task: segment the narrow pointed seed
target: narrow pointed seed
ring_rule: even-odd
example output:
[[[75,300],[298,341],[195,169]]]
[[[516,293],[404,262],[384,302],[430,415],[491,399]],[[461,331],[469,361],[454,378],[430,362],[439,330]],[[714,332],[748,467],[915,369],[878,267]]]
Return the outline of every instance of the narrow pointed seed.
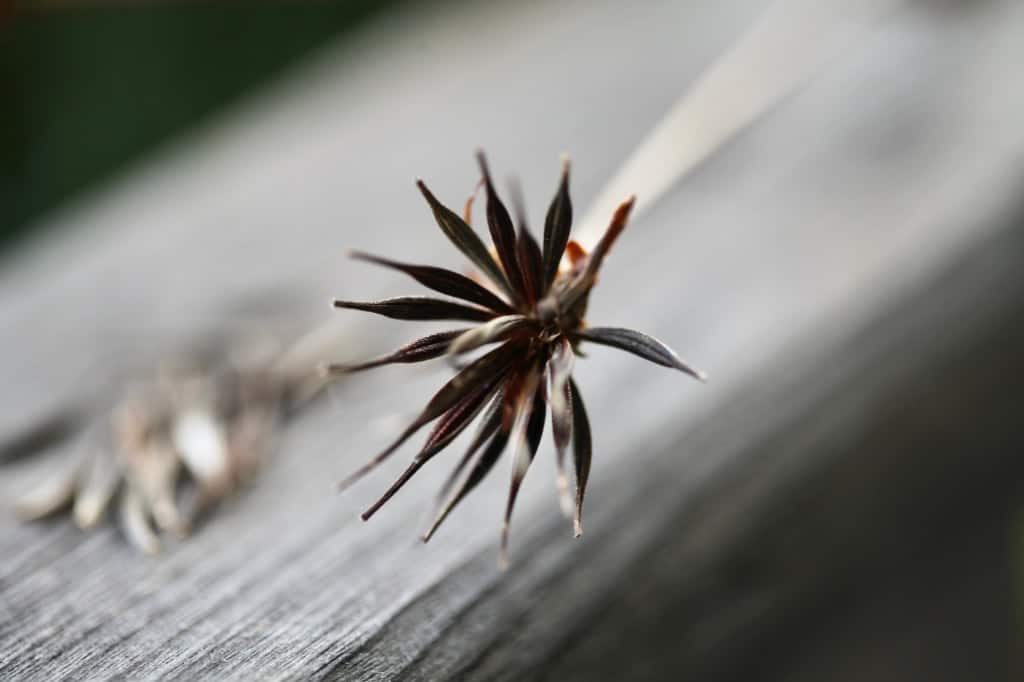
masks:
[[[480,384],[479,388],[469,393],[443,415],[432,430],[418,456],[422,457],[431,456],[441,450],[453,441],[469,424],[499,390],[503,375],[499,373],[491,379]]]
[[[485,156],[482,151],[478,151],[477,158],[484,180],[487,199],[487,219],[492,241],[503,269],[514,292],[516,300],[524,300],[524,285],[522,273],[516,255],[516,234],[510,215],[498,196],[493,184]]]
[[[524,286],[524,296],[527,303],[532,305],[546,293],[547,288],[544,282],[543,257],[540,249],[529,228],[526,216],[525,204],[518,181],[511,181],[510,187],[518,228],[518,234],[516,244],[516,256],[522,273]]]
[[[410,437],[423,426],[437,418],[482,384],[495,380],[501,380],[514,358],[518,346],[510,341],[469,364],[439,390],[412,424],[389,446],[368,462],[337,484],[338,490],[344,490],[381,464]]]
[[[475,454],[497,431],[501,423],[501,406],[503,399],[503,391],[500,387],[491,399],[484,415],[481,420],[474,438],[457,464],[452,470],[437,494],[436,506],[440,509],[460,476]]]
[[[572,222],[572,206],[569,194],[569,183],[570,161],[566,156],[563,160],[561,178],[558,190],[549,207],[546,218],[543,240],[543,271],[544,293],[549,289],[557,274],[560,262],[568,241]]]
[[[372,517],[393,495],[397,493],[416,472],[461,433],[479,412],[495,390],[499,381],[495,380],[468,395],[458,404],[446,413],[428,438],[426,443],[407,468],[385,493],[370,507],[361,514],[361,518],[365,521]]]
[[[351,309],[374,313],[390,318],[411,321],[450,320],[464,320],[480,322],[486,321],[492,317],[493,313],[485,309],[445,300],[426,297],[400,297],[374,302],[361,302],[338,300],[333,301],[334,307]]]
[[[576,538],[582,534],[582,508],[591,465],[592,451],[592,441],[589,420],[580,392],[574,381],[570,378],[570,387],[572,400],[574,463],[576,482],[576,509],[574,523]]]
[[[573,505],[568,485],[565,466],[565,455],[572,437],[572,413],[571,390],[569,386],[574,357],[571,345],[564,335],[554,349],[548,368],[551,387],[550,406],[552,418],[552,431],[556,449],[556,461],[557,481],[560,503],[563,513],[570,517],[573,512]]]
[[[653,337],[634,330],[610,327],[595,327],[582,330],[577,334],[579,338],[600,344],[617,348],[633,354],[659,365],[679,370],[702,382],[706,382],[707,377],[704,373],[690,366],[684,362],[666,345]]]
[[[538,366],[528,376],[523,388],[523,395],[519,412],[519,423],[514,441],[516,450],[513,463],[513,471],[504,521],[501,534],[501,558],[503,565],[507,565],[509,534],[510,523],[515,504],[521,485],[537,451],[542,434],[545,420],[544,399],[544,387],[541,381],[541,370]]]
[[[332,375],[340,375],[357,372],[389,364],[421,362],[439,357],[447,353],[452,342],[461,335],[470,330],[460,329],[437,333],[417,340],[405,345],[393,352],[365,362],[351,365],[341,364],[331,364],[324,367],[322,372]]]
[[[522,270],[527,303],[533,304],[544,295],[546,288],[543,282],[543,274],[542,257],[540,248],[532,235],[524,225],[520,230],[517,243],[517,257]]]
[[[352,258],[372,263],[403,272],[425,286],[440,293],[473,303],[498,313],[509,312],[513,310],[507,303],[473,280],[461,274],[439,267],[404,263],[353,250],[350,254]]]
[[[417,186],[432,209],[436,221],[449,240],[497,286],[511,295],[512,291],[508,281],[497,262],[491,256],[487,248],[474,231],[463,219],[439,202],[422,180],[417,180]]]
[[[436,516],[430,527],[421,537],[423,542],[428,542],[451,512],[486,476],[495,464],[507,445],[510,436],[509,432],[499,429],[494,434],[487,446],[480,454],[471,468],[465,480],[452,493]]]

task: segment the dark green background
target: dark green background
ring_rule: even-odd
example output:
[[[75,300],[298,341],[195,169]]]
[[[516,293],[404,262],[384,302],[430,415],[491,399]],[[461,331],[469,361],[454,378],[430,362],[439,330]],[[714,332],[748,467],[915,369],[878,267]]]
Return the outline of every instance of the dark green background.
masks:
[[[174,3],[140,6],[37,10],[20,8],[0,21],[0,246],[5,249],[39,217],[68,199],[125,168],[133,160],[277,74],[317,46],[354,28],[383,6],[396,4],[395,0],[348,0],[336,3],[292,2],[214,4]]]

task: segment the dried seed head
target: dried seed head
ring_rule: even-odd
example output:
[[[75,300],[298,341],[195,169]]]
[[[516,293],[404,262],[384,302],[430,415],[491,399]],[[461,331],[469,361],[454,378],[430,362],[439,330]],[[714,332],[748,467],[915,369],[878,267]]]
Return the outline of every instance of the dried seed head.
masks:
[[[435,394],[421,414],[388,447],[339,484],[346,488],[391,456],[408,438],[432,421],[438,422],[409,466],[381,498],[361,515],[367,520],[425,464],[460,434],[480,412],[484,412],[477,434],[440,493],[435,519],[422,538],[427,541],[456,505],[486,476],[508,444],[513,444],[514,465],[502,534],[502,557],[506,556],[509,523],[519,488],[537,450],[545,422],[545,406],[550,406],[562,500],[573,515],[576,536],[581,532],[581,513],[591,460],[591,431],[583,400],[572,377],[573,357],[583,341],[616,347],[663,366],[677,369],[703,381],[705,376],[680,360],[668,347],[650,336],[627,329],[586,326],[587,301],[606,257],[626,225],[635,198],[626,199],[615,212],[603,237],[590,253],[569,239],[573,213],[569,190],[569,161],[564,158],[559,185],[546,215],[541,246],[530,233],[521,201],[516,201],[517,226],[495,190],[483,152],[477,154],[486,196],[486,215],[494,252],[486,247],[469,224],[475,191],[466,203],[463,218],[440,203],[421,180],[416,182],[443,233],[491,283],[490,289],[456,272],[431,266],[413,265],[355,252],[353,257],[403,272],[432,290],[461,300],[407,297],[375,302],[335,301],[335,306],[366,311],[404,320],[465,320],[475,325],[418,339],[393,352],[357,365],[328,367],[329,373],[337,375],[393,363],[419,362],[445,355],[454,358],[485,345],[499,345],[465,366]],[[571,501],[563,459],[571,443],[576,486],[575,499]]]

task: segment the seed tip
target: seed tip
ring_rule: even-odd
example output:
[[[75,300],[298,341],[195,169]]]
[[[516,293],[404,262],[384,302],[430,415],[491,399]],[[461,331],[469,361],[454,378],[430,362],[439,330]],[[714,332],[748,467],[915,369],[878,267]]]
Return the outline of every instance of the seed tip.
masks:
[[[563,174],[568,174],[571,166],[571,155],[567,152],[562,152],[560,155],[560,160],[561,170]]]
[[[490,173],[485,153],[482,148],[476,148],[475,155],[485,180],[485,184],[490,184]]]
[[[337,492],[342,492],[346,490],[363,477],[368,471],[364,466],[336,483],[335,485]]]
[[[561,510],[564,516],[568,518],[572,518],[573,512],[573,504],[569,490],[568,481],[564,471],[558,471],[557,482],[559,502]]]

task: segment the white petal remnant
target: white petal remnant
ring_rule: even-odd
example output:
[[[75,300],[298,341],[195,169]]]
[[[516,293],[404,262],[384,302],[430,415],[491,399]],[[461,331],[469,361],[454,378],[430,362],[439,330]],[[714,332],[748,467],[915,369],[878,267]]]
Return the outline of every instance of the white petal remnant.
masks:
[[[205,485],[215,485],[227,476],[229,464],[228,445],[223,426],[206,410],[190,409],[175,418],[172,433],[172,442],[190,473]]]

